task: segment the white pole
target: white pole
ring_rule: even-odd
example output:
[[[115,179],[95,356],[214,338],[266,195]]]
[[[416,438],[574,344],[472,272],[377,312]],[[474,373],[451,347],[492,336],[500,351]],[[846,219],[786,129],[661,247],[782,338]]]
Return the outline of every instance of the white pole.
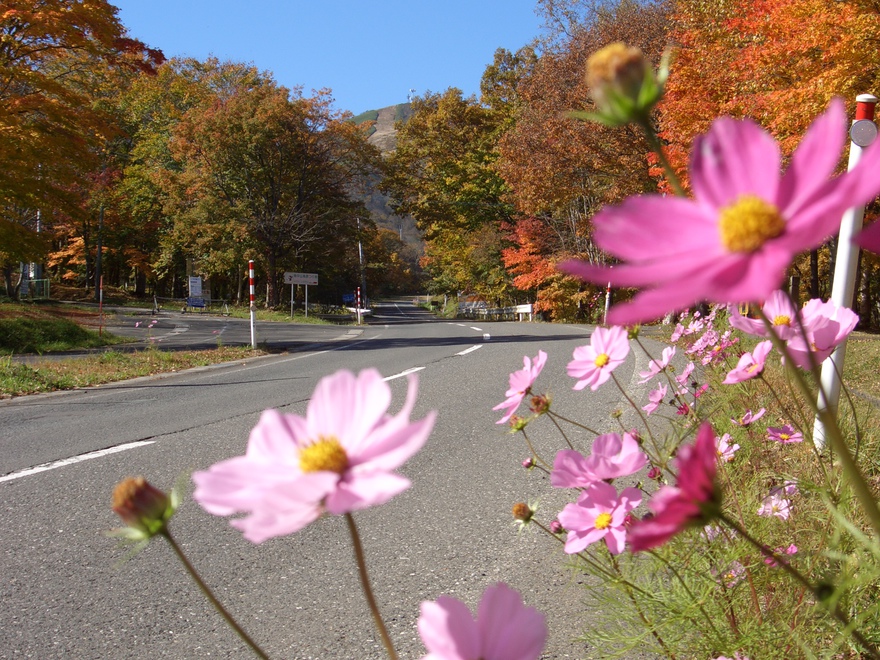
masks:
[[[249,277],[250,299],[250,324],[251,344],[253,349],[257,348],[255,325],[255,300],[254,277],[254,261],[249,259]]]
[[[851,240],[862,228],[865,209],[863,205],[847,209],[842,218],[838,241],[831,299],[837,306],[847,307],[852,306],[859,249]],[[859,161],[863,149],[872,143],[877,133],[877,128],[873,121],[875,107],[878,101],[877,97],[869,94],[862,94],[857,97],[856,117],[849,132],[852,138],[847,171],[853,169]],[[818,405],[821,411],[829,410],[837,412],[841,386],[840,375],[843,371],[847,343],[845,339],[822,364]],[[813,439],[815,446],[821,450],[826,444],[825,427],[817,414],[814,422]]]
[[[295,286],[291,281],[291,294],[290,311],[290,315],[292,319],[294,315],[294,290]]]
[[[305,317],[308,318],[308,284],[305,285]]]

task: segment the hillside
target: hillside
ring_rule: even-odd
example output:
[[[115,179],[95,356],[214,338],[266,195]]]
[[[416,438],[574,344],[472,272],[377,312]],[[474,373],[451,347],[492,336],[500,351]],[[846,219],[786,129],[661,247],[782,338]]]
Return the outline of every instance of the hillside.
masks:
[[[414,220],[410,216],[400,217],[393,214],[387,197],[376,188],[364,196],[364,202],[378,226],[392,230],[398,234],[403,242],[410,248],[408,257],[410,261],[422,253],[423,242]],[[356,124],[372,122],[368,141],[377,147],[385,154],[393,151],[396,145],[396,135],[395,122],[408,120],[412,113],[410,103],[404,103],[364,112],[351,119]]]

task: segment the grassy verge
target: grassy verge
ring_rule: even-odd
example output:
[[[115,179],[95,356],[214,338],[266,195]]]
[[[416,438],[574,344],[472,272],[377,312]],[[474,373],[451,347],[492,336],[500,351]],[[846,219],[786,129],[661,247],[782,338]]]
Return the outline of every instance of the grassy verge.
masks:
[[[218,363],[245,359],[265,353],[246,347],[218,347],[217,349],[183,352],[168,352],[152,349],[139,352],[128,352],[110,351],[97,355],[54,362],[44,361],[32,365],[16,364],[10,358],[0,361],[0,398],[97,385],[132,378],[176,371]]]
[[[43,353],[84,348],[93,348],[117,344],[128,340],[105,333],[101,334],[82,325],[91,321],[91,314],[82,310],[68,309],[62,310],[46,307],[3,304],[0,308],[0,354],[21,353]]]

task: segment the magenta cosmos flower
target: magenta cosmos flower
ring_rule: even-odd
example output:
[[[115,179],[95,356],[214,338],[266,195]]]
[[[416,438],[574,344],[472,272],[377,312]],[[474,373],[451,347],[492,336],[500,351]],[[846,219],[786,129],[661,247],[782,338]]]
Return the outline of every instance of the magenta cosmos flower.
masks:
[[[641,491],[635,488],[626,488],[619,495],[614,487],[604,482],[599,481],[591,485],[581,493],[576,503],[570,503],[558,514],[558,520],[568,532],[565,548],[566,553],[575,554],[584,550],[587,546],[604,538],[611,554],[620,554],[624,549],[626,538],[626,515],[641,503]]]
[[[593,220],[596,244],[625,263],[609,268],[575,260],[561,263],[560,270],[594,283],[644,288],[632,302],[616,306],[609,314],[609,322],[626,325],[658,318],[670,311],[683,309],[698,301],[729,303],[764,300],[779,287],[793,256],[817,246],[838,230],[842,213],[848,208],[872,200],[880,190],[880,177],[875,176],[880,164],[880,146],[867,149],[856,168],[832,180],[846,136],[846,120],[843,102],[836,98],[825,113],[816,120],[793,155],[787,171],[781,176],[781,152],[771,136],[751,121],[722,118],[714,121],[709,132],[694,141],[690,166],[690,179],[694,199],[648,195],[629,198],[622,205],[603,209]]]
[[[417,378],[410,376],[406,401],[400,412],[393,416],[387,414],[391,399],[391,390],[377,370],[367,369],[356,375],[343,370],[320,380],[308,405],[306,417],[266,409],[251,432],[245,455],[222,461],[192,476],[197,486],[193,497],[210,513],[223,516],[239,513],[250,514],[230,521],[250,541],[257,543],[297,531],[327,512],[338,515],[383,503],[410,486],[409,480],[393,472],[423,446],[434,425],[435,412],[416,422],[409,421],[417,393]]]
[[[630,527],[629,536],[632,552],[638,552],[662,545],[677,533],[691,526],[704,526],[714,518],[720,505],[720,495],[715,486],[718,455],[713,431],[709,423],[704,423],[699,430],[694,445],[687,445],[680,448],[676,460],[678,474],[676,486],[662,486],[647,504],[653,515],[651,518],[637,521]]]
[[[590,345],[577,347],[573,353],[573,359],[567,366],[568,375],[578,379],[572,389],[580,390],[588,385],[594,391],[609,379],[611,372],[623,363],[630,350],[630,346],[626,329],[618,326],[607,328],[597,327],[591,335]]]
[[[742,355],[736,367],[727,374],[723,384],[732,384],[742,382],[757,377],[763,372],[767,356],[772,349],[772,342],[769,340],[758,343],[751,353],[747,352]]]
[[[545,618],[539,611],[524,605],[520,594],[503,583],[499,583],[486,589],[480,602],[475,620],[467,606],[457,599],[443,596],[432,602],[422,602],[418,630],[422,640],[429,652],[422,660],[537,660],[541,656],[548,633]]]
[[[767,429],[768,439],[783,444],[799,443],[803,441],[803,435],[792,426],[787,424],[781,427],[768,427]]]
[[[519,406],[525,396],[529,393],[534,382],[543,369],[547,359],[547,354],[543,351],[539,350],[534,362],[527,356],[523,357],[524,368],[509,375],[509,388],[505,394],[508,398],[503,402],[492,409],[494,410],[506,409],[504,416],[495,424],[502,424],[508,421]]]

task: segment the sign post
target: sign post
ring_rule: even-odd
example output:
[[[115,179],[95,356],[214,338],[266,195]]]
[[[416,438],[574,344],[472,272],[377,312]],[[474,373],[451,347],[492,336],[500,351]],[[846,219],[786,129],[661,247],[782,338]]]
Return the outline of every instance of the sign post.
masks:
[[[318,285],[318,274],[310,273],[306,273],[284,272],[284,284],[291,284],[291,319],[293,316],[294,286],[298,284],[305,286],[305,316],[308,317],[308,285]]]

